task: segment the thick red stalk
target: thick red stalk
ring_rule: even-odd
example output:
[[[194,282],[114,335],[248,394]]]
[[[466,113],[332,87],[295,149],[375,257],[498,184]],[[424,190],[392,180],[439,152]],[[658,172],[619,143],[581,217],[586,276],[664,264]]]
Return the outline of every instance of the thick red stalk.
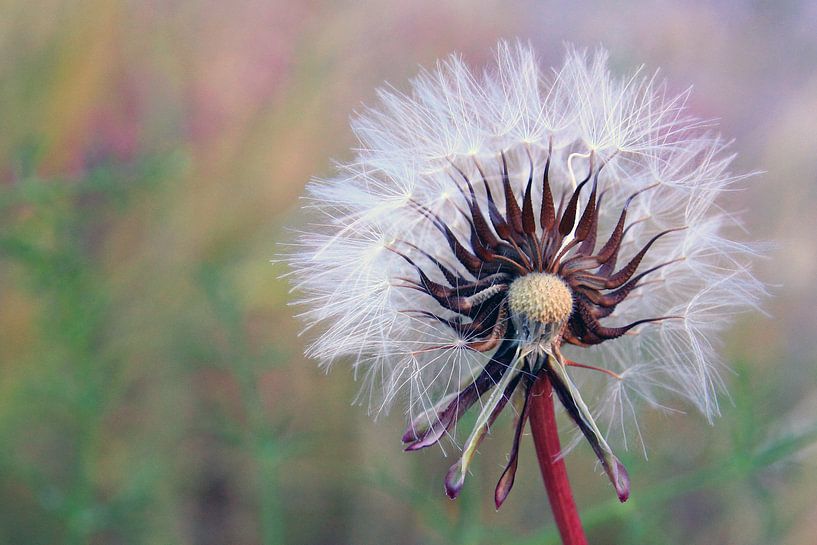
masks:
[[[546,375],[542,373],[534,384],[529,400],[530,424],[538,460],[551,507],[564,545],[587,545],[587,541],[573,496],[564,461],[557,458],[561,450],[552,397],[552,387]]]

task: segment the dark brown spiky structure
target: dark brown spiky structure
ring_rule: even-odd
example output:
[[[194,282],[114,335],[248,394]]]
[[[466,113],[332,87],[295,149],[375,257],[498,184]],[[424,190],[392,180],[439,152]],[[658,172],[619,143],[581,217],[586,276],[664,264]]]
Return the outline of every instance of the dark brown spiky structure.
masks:
[[[407,286],[430,296],[444,309],[455,313],[456,317],[448,318],[429,311],[416,311],[420,316],[446,324],[463,339],[462,348],[482,352],[495,351],[481,373],[438,413],[436,421],[422,429],[418,423],[413,423],[403,437],[407,450],[417,450],[435,444],[467,410],[502,377],[514,358],[521,334],[515,330],[507,295],[513,281],[532,272],[556,275],[571,291],[573,302],[572,312],[564,323],[550,324],[557,328],[553,342],[556,352],[561,342],[584,347],[616,339],[641,324],[663,320],[669,317],[644,318],[622,326],[604,326],[600,320],[610,317],[621,303],[638,288],[645,276],[672,262],[664,263],[636,274],[645,255],[659,238],[679,229],[666,230],[655,235],[621,267],[616,267],[623,240],[634,223],[627,225],[627,210],[637,192],[627,200],[606,242],[597,249],[600,205],[599,174],[604,166],[594,169],[592,155],[587,176],[555,204],[550,181],[550,154],[541,173],[542,195],[537,212],[533,202],[534,166],[532,161],[521,201],[514,191],[504,152],[501,158],[501,183],[504,196],[504,211],[500,211],[481,166],[474,160],[479,177],[473,180],[452,161],[451,172],[467,204],[467,210],[460,210],[471,232],[467,240],[460,240],[443,220],[429,208],[411,200],[411,205],[440,231],[447,242],[450,253],[474,278],[468,279],[444,264],[445,260],[399,240],[393,251],[402,256],[417,271],[418,279],[403,278]],[[548,373],[554,390],[567,411],[590,442],[612,479],[616,470],[602,456],[596,435],[590,430],[566,384],[543,363],[533,368],[527,363],[523,372],[507,385],[504,398],[508,400],[521,382],[527,395],[538,374]],[[526,419],[526,409],[517,416],[514,442],[508,464],[497,486],[496,501],[499,506],[510,491],[517,462],[518,444]],[[443,275],[445,283],[436,282],[398,244],[405,244],[425,256]],[[487,201],[487,217],[477,199],[475,184],[481,184]],[[589,183],[591,192],[580,211],[580,196]],[[449,495],[456,496],[460,487],[446,483]],[[492,422],[506,404],[503,400],[491,416]],[[562,364],[588,367],[565,359]]]

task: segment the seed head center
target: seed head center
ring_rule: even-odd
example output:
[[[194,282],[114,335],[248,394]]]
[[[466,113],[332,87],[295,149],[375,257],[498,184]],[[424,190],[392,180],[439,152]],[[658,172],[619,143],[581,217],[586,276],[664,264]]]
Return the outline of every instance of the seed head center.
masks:
[[[561,323],[567,320],[572,312],[573,298],[569,287],[556,275],[545,273],[531,273],[515,280],[509,288],[508,299],[510,309],[513,314],[524,316],[531,320],[544,324],[554,324]]]

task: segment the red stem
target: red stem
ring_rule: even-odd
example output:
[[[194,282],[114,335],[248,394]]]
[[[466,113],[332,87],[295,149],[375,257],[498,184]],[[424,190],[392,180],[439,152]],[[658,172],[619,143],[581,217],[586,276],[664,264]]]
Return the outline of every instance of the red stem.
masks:
[[[561,450],[552,397],[552,387],[547,377],[543,372],[534,384],[529,400],[530,426],[541,471],[551,507],[564,545],[587,545],[587,541],[573,496],[564,461],[557,458]]]

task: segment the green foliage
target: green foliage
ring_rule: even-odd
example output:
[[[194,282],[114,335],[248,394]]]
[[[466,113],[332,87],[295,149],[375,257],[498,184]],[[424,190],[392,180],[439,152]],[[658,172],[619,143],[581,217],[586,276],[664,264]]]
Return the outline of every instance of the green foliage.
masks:
[[[111,351],[115,309],[112,302],[112,288],[96,246],[89,243],[132,199],[152,189],[172,166],[173,158],[150,160],[126,167],[113,165],[93,170],[87,177],[71,180],[24,178],[4,187],[0,196],[2,275],[22,288],[30,296],[35,316],[31,325],[36,334],[26,348],[24,361],[2,361],[3,368],[14,380],[0,407],[0,429],[10,444],[0,452],[3,478],[0,487],[4,506],[0,534],[7,543],[88,543],[89,537],[126,528],[137,543],[147,528],[141,523],[148,507],[153,502],[152,491],[164,470],[159,459],[146,459],[129,470],[127,476],[110,489],[99,477],[103,457],[111,455],[109,440],[117,431],[111,429],[128,389],[127,359]]]
[[[171,478],[178,465],[172,448],[186,433],[177,413],[152,415],[158,422],[142,422],[155,387],[163,396],[176,396],[196,369],[197,356],[205,353],[239,385],[243,411],[239,421],[219,414],[218,442],[248,454],[256,469],[261,543],[283,542],[277,480],[280,463],[293,453],[297,443],[278,441],[284,423],[273,424],[258,392],[259,370],[269,362],[273,354],[251,355],[244,333],[245,309],[238,304],[225,267],[203,262],[192,280],[201,304],[210,306],[210,320],[193,321],[199,331],[197,352],[174,364],[172,356],[157,377],[137,371],[142,355],[136,344],[140,334],[127,331],[134,339],[122,339],[121,315],[140,302],[137,294],[118,282],[105,253],[111,223],[153,198],[168,194],[166,186],[185,164],[178,156],[150,158],[132,165],[110,165],[91,170],[87,176],[72,180],[25,178],[4,187],[0,196],[2,276],[16,286],[33,307],[32,340],[25,345],[23,361],[0,360],[10,382],[0,406],[0,432],[6,439],[6,448],[0,449],[0,499],[5,508],[0,513],[0,543],[87,543],[94,539],[125,543],[144,543],[168,534],[184,506],[179,503],[185,484]],[[185,320],[172,313],[163,327],[173,328]],[[168,380],[167,390],[156,385]],[[163,409],[181,406],[172,402]]]

